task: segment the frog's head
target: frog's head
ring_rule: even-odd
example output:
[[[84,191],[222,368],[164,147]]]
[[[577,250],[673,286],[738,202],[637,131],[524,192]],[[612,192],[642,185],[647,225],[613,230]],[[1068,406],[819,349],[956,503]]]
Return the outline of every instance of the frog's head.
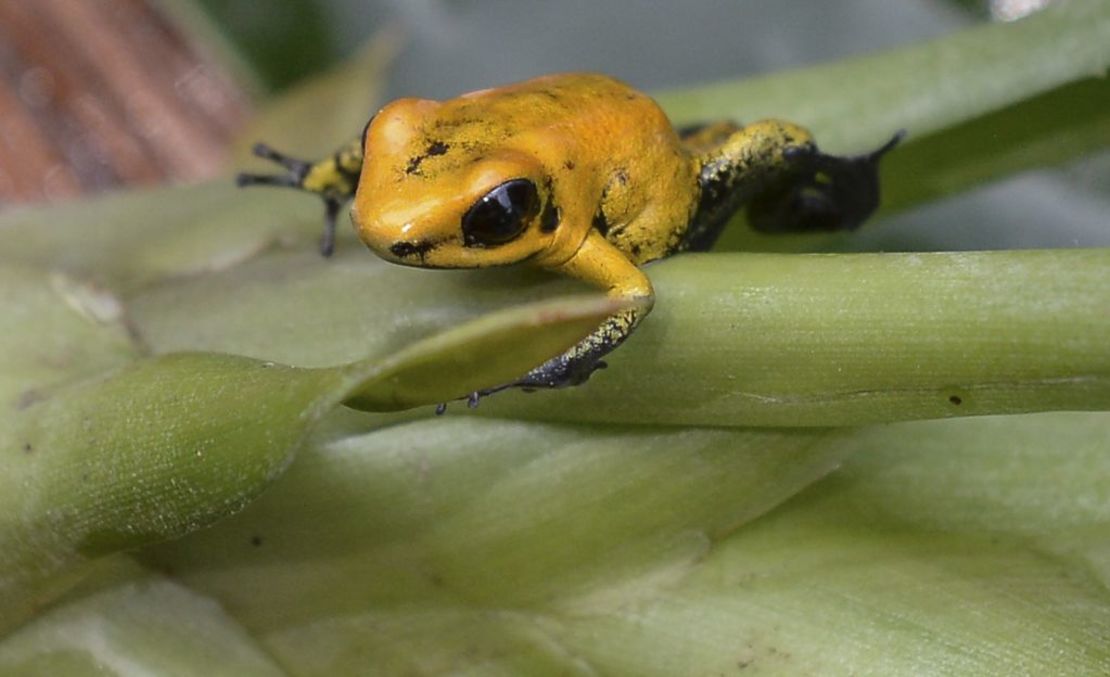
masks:
[[[388,104],[370,122],[365,133],[363,166],[351,215],[360,238],[380,257],[404,265],[439,268],[473,268],[512,264],[529,258],[550,247],[559,216],[550,196],[550,182],[539,159],[518,144],[512,144],[512,130],[483,119],[474,119],[447,105],[435,101],[404,99]]]

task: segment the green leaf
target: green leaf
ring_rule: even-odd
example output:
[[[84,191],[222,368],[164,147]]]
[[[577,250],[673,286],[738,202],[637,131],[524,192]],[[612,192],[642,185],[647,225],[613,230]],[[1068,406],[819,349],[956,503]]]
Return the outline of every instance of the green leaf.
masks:
[[[328,368],[306,369],[218,353],[177,353],[136,361],[92,376],[16,395],[0,420],[0,589],[0,628],[19,621],[67,586],[97,557],[138,545],[178,537],[239,510],[282,472],[314,424],[342,401],[353,396],[363,407],[385,410],[439,403],[500,383],[565,350],[591,331],[620,305],[603,300],[557,300],[506,311],[417,343],[397,354]],[[32,292],[8,299],[0,312],[35,317],[21,329],[29,333],[58,323],[28,304],[50,300]],[[73,347],[64,342],[55,347],[28,344],[22,359],[65,360]]]
[[[0,647],[0,672],[11,677],[45,675],[60,677],[67,675],[112,674],[199,674],[234,677],[247,676],[278,676],[286,674],[220,606],[217,601],[204,598],[172,582],[161,580],[142,580],[92,595],[75,603],[43,615],[40,620],[8,638]]]
[[[170,566],[185,583],[240,609],[238,618],[254,632],[277,632],[299,623],[378,606],[378,600],[402,607],[449,604],[515,608],[564,603],[580,595],[612,595],[643,574],[653,580],[683,573],[704,555],[710,542],[769,509],[829,470],[848,452],[836,432],[824,430],[687,430],[549,425],[448,416],[356,433],[357,425],[334,439],[324,430],[277,485],[241,514],[212,530],[150,550],[144,559],[157,567]],[[240,567],[250,568],[258,578],[249,588],[239,584]],[[271,591],[258,600],[255,584]],[[661,561],[674,572],[656,571]]]
[[[1106,516],[1106,414],[1060,414],[895,425],[832,435],[825,431],[691,431],[644,428],[608,430],[449,417],[354,434],[323,430],[270,492],[218,527],[145,551],[142,560],[173,573],[198,600],[219,599],[235,620],[221,644],[241,643],[240,627],[269,655],[297,674],[348,674],[371,666],[385,673],[461,671],[669,674],[744,669],[758,673],[847,672],[861,665],[888,674],[946,669],[968,675],[1018,671],[1100,673],[1110,664],[1105,638],[1110,632],[1107,563],[1101,544]],[[47,665],[64,653],[74,660],[91,650],[81,629],[104,627],[96,609],[119,609],[119,599],[137,603],[123,618],[155,616],[154,601],[193,619],[195,603],[177,587],[124,582],[104,593],[44,615],[0,645],[0,664]],[[851,451],[844,468],[803,495],[744,528],[736,528]],[[208,628],[176,626],[174,635],[158,637],[167,655]]]
[[[34,208],[16,207],[0,215],[0,262],[50,269],[120,294],[169,279],[225,269],[285,244],[312,249],[314,237],[305,226],[312,219],[319,229],[319,204],[300,195],[277,192],[263,200],[236,189],[231,180],[186,187],[124,192],[56,206]]]
[[[1090,537],[1106,530],[1106,414],[1068,414],[906,424],[851,431],[746,431],[562,426],[446,417],[356,435],[320,436],[269,494],[218,527],[147,551],[142,559],[156,568],[170,567],[190,588],[226,601],[243,625],[294,672],[320,675],[357,671],[371,664],[386,673],[459,671],[592,674],[710,674],[743,666],[758,673],[847,672],[864,665],[884,674],[916,674],[942,667],[965,675],[1016,671],[1098,673],[1109,665],[1110,604],[1105,547]],[[772,513],[742,526],[846,453],[855,452],[843,469]]]
[[[1110,79],[1104,78],[1084,79],[936,133],[913,139],[884,163],[882,174],[883,188],[882,215],[897,212],[918,204],[960,192],[990,180],[1034,168],[1061,163],[1110,146]]]
[[[58,272],[50,273],[27,266],[0,266],[0,304],[5,330],[0,333],[0,409],[4,414],[25,409],[42,398],[56,384],[126,364],[142,353],[125,321],[123,306],[119,299],[105,289]]]

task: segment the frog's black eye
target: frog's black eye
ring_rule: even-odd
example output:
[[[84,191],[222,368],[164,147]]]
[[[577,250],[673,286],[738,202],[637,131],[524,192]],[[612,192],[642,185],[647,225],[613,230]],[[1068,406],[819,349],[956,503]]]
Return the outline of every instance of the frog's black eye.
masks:
[[[462,218],[462,228],[465,246],[478,247],[499,245],[511,241],[522,233],[539,212],[540,200],[536,186],[532,181],[525,179],[513,179],[499,185],[491,190],[471,207]]]

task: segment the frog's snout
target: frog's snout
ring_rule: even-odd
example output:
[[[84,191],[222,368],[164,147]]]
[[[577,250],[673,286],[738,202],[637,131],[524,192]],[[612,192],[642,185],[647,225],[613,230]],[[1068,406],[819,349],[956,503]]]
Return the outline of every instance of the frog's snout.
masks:
[[[429,240],[421,240],[417,241],[401,241],[393,244],[388,248],[391,254],[399,259],[406,259],[414,257],[421,258],[437,246],[435,243]]]

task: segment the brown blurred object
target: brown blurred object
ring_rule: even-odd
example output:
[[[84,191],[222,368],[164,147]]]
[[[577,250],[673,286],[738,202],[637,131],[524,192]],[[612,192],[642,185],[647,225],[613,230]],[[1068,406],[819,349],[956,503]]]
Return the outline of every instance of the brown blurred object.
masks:
[[[249,115],[249,100],[232,79],[201,46],[192,41],[150,0],[0,0],[0,202],[55,200],[123,185],[150,184],[170,180],[196,180],[213,176],[224,168],[231,139]]]

